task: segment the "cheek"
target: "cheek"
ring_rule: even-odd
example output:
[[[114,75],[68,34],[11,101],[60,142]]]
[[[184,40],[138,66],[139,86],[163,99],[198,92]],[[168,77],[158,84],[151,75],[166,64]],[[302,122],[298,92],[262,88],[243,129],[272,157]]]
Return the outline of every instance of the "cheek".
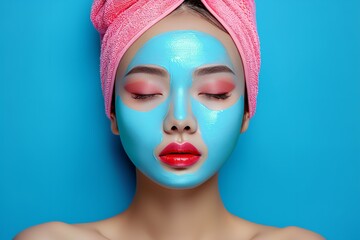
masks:
[[[197,118],[200,132],[204,141],[207,146],[209,153],[209,161],[214,163],[218,161],[222,162],[220,159],[226,160],[230,156],[232,151],[236,144],[240,131],[242,123],[242,119],[244,112],[244,99],[242,95],[235,104],[228,108],[223,110],[211,110],[195,100],[192,101],[192,106],[195,117]]]
[[[162,140],[162,126],[166,111],[166,107],[164,103],[150,111],[144,112],[138,111],[128,107],[124,104],[118,95],[116,98],[116,109],[117,121],[120,133],[120,137],[125,150],[128,155],[135,165],[140,168],[145,167],[145,165],[152,163],[156,159],[152,159],[147,162],[143,159],[149,159],[149,156],[153,156],[154,149]]]

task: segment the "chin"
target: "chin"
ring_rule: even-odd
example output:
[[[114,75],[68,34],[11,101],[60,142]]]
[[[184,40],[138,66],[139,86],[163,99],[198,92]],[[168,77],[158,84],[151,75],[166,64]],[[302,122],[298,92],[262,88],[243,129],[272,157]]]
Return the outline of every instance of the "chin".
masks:
[[[152,181],[161,186],[168,189],[175,189],[179,190],[192,189],[199,187],[213,177],[215,175],[202,176],[199,174],[195,172],[195,173],[179,175],[175,174],[170,178],[150,178]]]

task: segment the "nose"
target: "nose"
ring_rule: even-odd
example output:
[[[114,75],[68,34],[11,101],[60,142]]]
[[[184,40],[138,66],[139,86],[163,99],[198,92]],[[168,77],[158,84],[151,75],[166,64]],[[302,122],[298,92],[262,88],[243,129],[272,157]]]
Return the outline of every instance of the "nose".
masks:
[[[192,113],[187,113],[185,118],[181,119],[179,119],[175,118],[175,116],[173,108],[170,108],[170,109],[164,121],[163,127],[165,132],[168,134],[192,134],[196,132],[197,130],[197,122],[195,118]]]

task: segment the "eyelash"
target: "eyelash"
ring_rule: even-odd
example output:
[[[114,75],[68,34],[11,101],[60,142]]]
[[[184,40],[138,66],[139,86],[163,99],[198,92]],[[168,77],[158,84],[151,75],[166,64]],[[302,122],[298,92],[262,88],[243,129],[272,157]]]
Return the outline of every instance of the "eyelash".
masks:
[[[203,95],[207,98],[213,100],[225,100],[231,96],[231,94],[227,93],[214,94],[206,93],[201,93],[198,95]],[[133,92],[132,97],[133,99],[138,100],[149,100],[155,97],[156,96],[161,95],[163,94],[134,94]]]
[[[137,94],[133,93],[132,96],[133,99],[138,100],[149,100],[153,98],[158,95],[163,95],[161,94]]]
[[[229,93],[212,94],[209,93],[201,93],[198,95],[203,95],[207,98],[217,100],[225,100],[231,96],[231,94]]]

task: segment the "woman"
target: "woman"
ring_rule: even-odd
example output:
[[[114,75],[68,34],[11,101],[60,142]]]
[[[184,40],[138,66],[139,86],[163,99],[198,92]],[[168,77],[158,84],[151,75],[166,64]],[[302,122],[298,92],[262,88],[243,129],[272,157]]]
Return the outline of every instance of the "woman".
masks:
[[[92,20],[102,37],[101,75],[107,115],[110,119],[112,132],[120,137],[125,150],[136,167],[137,177],[137,189],[132,203],[126,211],[112,218],[92,223],[72,225],[57,222],[45,224],[31,228],[18,235],[15,240],[32,239],[223,239],[283,240],[298,239],[315,240],[324,238],[316,234],[296,227],[280,229],[252,223],[234,216],[225,209],[219,194],[217,172],[232,152],[240,133],[246,131],[251,117],[255,111],[259,65],[259,48],[255,23],[253,2],[244,0],[239,2],[215,1],[129,1],[116,2],[95,1],[92,10]]]

